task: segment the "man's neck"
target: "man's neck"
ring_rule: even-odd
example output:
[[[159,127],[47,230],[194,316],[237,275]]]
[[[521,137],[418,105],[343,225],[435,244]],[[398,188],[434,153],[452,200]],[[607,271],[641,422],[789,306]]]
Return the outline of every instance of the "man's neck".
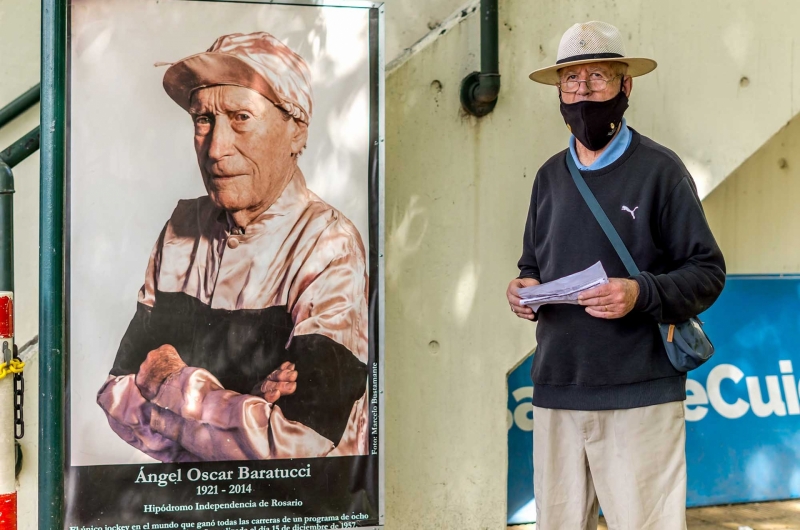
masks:
[[[240,210],[234,212],[230,212],[230,216],[236,227],[243,231],[256,218],[269,208],[269,205],[265,207],[261,206],[257,208]]]
[[[590,167],[602,154],[609,146],[621,129],[621,127],[619,127],[610,141],[602,148],[596,151],[592,151],[587,148],[576,138],[575,143],[575,149],[580,163],[585,167]]]
[[[303,180],[302,173],[295,164],[291,169],[291,173],[284,180],[283,185],[279,188],[274,190],[272,194],[263,202],[250,208],[228,212],[231,218],[237,227],[244,229],[257,218],[271,207],[280,197],[293,178],[299,177]]]

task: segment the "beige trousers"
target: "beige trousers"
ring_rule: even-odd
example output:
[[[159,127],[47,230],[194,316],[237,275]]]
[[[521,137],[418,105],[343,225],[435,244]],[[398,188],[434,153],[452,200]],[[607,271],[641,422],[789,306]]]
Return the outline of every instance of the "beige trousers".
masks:
[[[537,530],[596,530],[598,522],[598,499],[610,530],[685,530],[686,474],[684,410],[683,401],[632,409],[600,411],[580,411],[534,408],[534,489],[537,513]]]

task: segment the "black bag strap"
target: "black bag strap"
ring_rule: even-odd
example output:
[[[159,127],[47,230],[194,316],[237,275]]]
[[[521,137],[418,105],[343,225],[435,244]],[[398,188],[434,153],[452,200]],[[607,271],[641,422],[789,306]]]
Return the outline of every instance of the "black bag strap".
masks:
[[[567,165],[570,173],[580,193],[613,246],[615,250],[631,276],[638,275],[640,272],[627,248],[609,219],[579,172],[576,165],[571,152],[567,151],[566,156]]]

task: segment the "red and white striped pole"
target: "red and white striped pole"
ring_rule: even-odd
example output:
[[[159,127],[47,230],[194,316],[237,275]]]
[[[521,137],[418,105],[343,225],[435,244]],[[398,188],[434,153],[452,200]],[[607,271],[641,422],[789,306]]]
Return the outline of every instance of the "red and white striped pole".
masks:
[[[3,291],[0,295],[0,349],[2,353],[2,362],[0,372],[0,425],[0,530],[17,530],[17,501],[15,473],[15,432],[13,375],[9,370],[13,358],[14,346],[14,321],[13,292]]]

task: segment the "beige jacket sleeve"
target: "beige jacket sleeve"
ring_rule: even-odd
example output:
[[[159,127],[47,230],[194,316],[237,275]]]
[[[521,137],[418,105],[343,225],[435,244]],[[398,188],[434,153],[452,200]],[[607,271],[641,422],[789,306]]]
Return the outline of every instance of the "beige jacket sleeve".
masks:
[[[301,424],[287,420],[277,406],[272,405],[261,398],[225,390],[215,377],[204,369],[185,367],[165,380],[154,399],[149,402],[141,395],[132,375],[109,379],[97,400],[106,412],[112,429],[126,442],[156,459],[165,461],[274,459],[324,456],[335,448],[331,442]]]

